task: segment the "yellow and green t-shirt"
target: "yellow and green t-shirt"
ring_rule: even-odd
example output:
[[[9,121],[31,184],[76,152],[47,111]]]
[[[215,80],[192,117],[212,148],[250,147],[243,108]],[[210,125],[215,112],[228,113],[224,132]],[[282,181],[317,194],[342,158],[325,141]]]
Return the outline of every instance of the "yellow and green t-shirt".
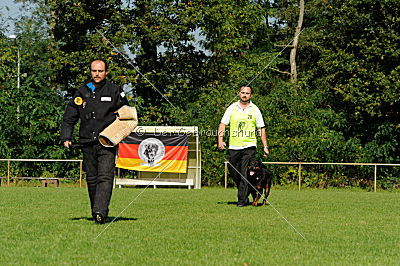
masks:
[[[250,102],[250,105],[243,110],[240,106],[238,101],[237,102],[228,107],[221,121],[222,124],[230,125],[229,145],[229,149],[241,149],[249,147],[256,146],[257,142],[257,129],[265,126],[261,113],[257,106]]]

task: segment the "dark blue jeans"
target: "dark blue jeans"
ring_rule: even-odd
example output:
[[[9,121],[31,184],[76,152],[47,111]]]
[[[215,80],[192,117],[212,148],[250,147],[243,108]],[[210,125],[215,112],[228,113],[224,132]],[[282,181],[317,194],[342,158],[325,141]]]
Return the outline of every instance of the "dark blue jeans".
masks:
[[[241,177],[242,174],[247,179],[247,167],[249,163],[254,157],[256,151],[256,147],[250,147],[245,149],[237,150],[228,149],[229,155],[229,172],[235,183],[238,189],[238,204],[245,204],[248,197],[248,182]],[[238,170],[240,173],[239,175]]]
[[[98,144],[97,144],[83,148],[83,161],[84,169],[86,173],[86,177],[90,201],[91,205],[92,215],[95,213],[100,213],[106,217],[108,216],[108,208],[112,193],[114,177],[116,148],[106,148]]]

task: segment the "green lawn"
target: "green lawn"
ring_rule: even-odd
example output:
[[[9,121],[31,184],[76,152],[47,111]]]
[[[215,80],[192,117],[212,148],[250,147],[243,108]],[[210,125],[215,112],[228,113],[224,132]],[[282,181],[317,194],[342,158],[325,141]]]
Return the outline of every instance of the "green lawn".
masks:
[[[305,240],[271,207],[249,207],[239,208],[235,206],[236,189],[207,188],[200,190],[174,189],[148,189],[133,202],[115,222],[97,226],[89,218],[89,206],[86,189],[67,188],[0,187],[0,264],[122,264],[173,265],[177,264],[192,265],[289,265],[400,265],[400,192],[369,192],[349,190],[307,190],[301,191],[272,189],[269,201],[305,236]],[[114,189],[110,214],[111,218],[117,216],[143,189]],[[108,226],[106,230],[99,235]]]

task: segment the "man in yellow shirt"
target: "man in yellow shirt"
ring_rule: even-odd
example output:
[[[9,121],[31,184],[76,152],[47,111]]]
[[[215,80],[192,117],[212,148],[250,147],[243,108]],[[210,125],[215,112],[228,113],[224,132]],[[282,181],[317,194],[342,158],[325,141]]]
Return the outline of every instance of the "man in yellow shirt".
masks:
[[[229,146],[228,150],[229,156],[229,171],[238,189],[238,201],[237,206],[242,207],[247,205],[248,201],[248,182],[241,177],[242,174],[246,179],[247,168],[248,164],[254,157],[256,151],[257,141],[256,135],[257,130],[263,144],[263,148],[264,156],[267,156],[269,153],[266,135],[265,125],[259,108],[251,102],[252,90],[250,87],[245,86],[240,88],[238,95],[240,99],[239,101],[234,103],[228,107],[219,125],[218,132],[218,148],[221,150],[225,150],[226,144],[223,139],[226,125],[230,125]]]

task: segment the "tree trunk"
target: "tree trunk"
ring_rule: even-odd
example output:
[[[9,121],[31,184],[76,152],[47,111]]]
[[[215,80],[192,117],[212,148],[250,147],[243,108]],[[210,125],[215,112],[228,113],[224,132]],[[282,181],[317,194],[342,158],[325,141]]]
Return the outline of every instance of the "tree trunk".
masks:
[[[299,17],[295,33],[295,36],[293,42],[293,48],[291,49],[290,56],[291,76],[291,82],[296,84],[297,80],[297,72],[296,57],[300,34],[302,26],[304,14],[304,0],[300,0],[300,4]]]
[[[143,25],[138,27],[137,32],[137,36],[141,37],[140,43],[142,51],[140,55],[137,56],[136,61],[139,67],[144,75],[149,74],[155,71],[157,59],[157,45],[151,38],[151,34]],[[152,28],[151,9],[149,6],[148,1],[136,1],[135,4],[137,10],[137,14],[144,20],[148,28]],[[143,98],[148,99],[152,101],[158,98],[159,96],[145,79],[141,78],[137,80],[138,84],[136,85],[141,89],[140,93]],[[155,84],[157,88],[159,84]]]
[[[49,53],[52,54],[54,53],[56,49],[55,30],[57,18],[56,11],[56,4],[54,0],[49,0],[45,2],[48,7],[49,5],[50,15],[48,23],[49,27],[50,40],[48,48],[49,49]],[[54,92],[57,88],[57,77],[55,73],[51,71],[53,68],[53,63],[50,62],[49,65],[50,69],[49,69],[52,74],[50,76],[50,87]]]

